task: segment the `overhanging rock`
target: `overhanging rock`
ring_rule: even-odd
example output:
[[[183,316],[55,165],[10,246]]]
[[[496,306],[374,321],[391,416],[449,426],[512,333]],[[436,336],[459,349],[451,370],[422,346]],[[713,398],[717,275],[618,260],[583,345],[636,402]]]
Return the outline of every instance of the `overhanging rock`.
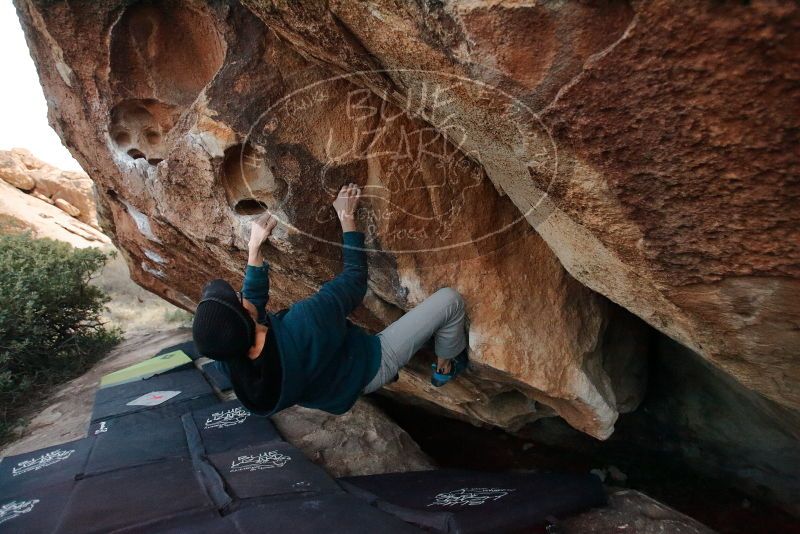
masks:
[[[247,227],[254,214],[269,207],[285,224],[265,252],[272,268],[272,306],[277,309],[309,294],[339,269],[338,232],[329,203],[339,184],[358,181],[367,193],[360,222],[370,241],[371,292],[355,320],[376,331],[445,284],[463,292],[468,306],[474,372],[458,386],[432,391],[419,371],[405,372],[394,393],[466,419],[514,429],[541,416],[560,415],[575,427],[600,438],[609,436],[619,412],[634,408],[642,396],[643,326],[575,278],[707,357],[748,386],[790,407],[798,407],[798,280],[796,155],[789,134],[797,121],[784,111],[792,101],[787,34],[798,25],[797,8],[693,6],[690,14],[667,1],[605,6],[451,3],[401,8],[388,2],[358,3],[273,2],[136,4],[120,2],[79,5],[18,0],[18,7],[50,106],[50,121],[97,184],[103,222],[127,257],[136,282],[191,311],[206,280],[219,276],[238,283],[244,263]],[[700,43],[714,43],[710,55],[699,54]]]

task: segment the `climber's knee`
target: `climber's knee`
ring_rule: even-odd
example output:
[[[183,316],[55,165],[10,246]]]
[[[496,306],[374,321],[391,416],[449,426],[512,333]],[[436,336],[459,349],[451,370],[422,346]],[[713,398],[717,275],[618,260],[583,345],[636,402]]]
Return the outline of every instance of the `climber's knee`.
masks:
[[[448,287],[440,288],[436,293],[438,297],[443,299],[448,305],[454,305],[458,310],[463,310],[464,306],[464,301],[462,296],[459,292],[452,288]]]

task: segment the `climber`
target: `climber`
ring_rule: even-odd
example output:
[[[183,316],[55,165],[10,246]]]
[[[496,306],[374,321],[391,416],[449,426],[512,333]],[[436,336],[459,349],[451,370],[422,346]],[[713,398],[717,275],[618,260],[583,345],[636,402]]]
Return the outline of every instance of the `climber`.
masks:
[[[373,335],[348,321],[347,317],[361,302],[367,290],[367,261],[364,246],[364,234],[356,230],[355,213],[361,194],[360,187],[351,183],[342,187],[333,203],[343,231],[343,271],[313,295],[275,314],[267,313],[265,308],[269,298],[269,268],[260,251],[279,221],[267,212],[252,223],[249,245],[249,254],[242,291],[237,293],[226,281],[216,279],[205,286],[193,320],[193,339],[199,354],[216,360],[221,371],[229,376],[239,400],[254,413],[269,415],[296,404],[337,414],[349,411],[361,393],[370,393],[396,379],[399,371],[432,336],[438,361],[433,365],[432,384],[439,388],[462,372],[468,365],[464,301],[451,287],[440,289],[377,335]]]

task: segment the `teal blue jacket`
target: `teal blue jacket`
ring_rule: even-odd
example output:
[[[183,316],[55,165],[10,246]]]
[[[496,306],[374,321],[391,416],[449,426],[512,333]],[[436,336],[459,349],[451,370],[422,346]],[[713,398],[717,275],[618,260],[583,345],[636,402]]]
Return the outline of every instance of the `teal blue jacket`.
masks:
[[[380,365],[381,353],[379,339],[346,319],[364,298],[367,288],[367,261],[364,246],[364,234],[360,232],[345,232],[343,236],[343,270],[338,276],[323,285],[317,293],[276,314],[266,313],[266,307],[269,297],[269,268],[267,262],[261,267],[247,265],[242,293],[258,310],[260,323],[268,320],[271,335],[275,336],[282,368],[281,388],[277,404],[268,411],[259,411],[257,406],[249,408],[263,415],[270,415],[295,404],[336,414],[343,414],[352,407],[365,387],[376,374]]]

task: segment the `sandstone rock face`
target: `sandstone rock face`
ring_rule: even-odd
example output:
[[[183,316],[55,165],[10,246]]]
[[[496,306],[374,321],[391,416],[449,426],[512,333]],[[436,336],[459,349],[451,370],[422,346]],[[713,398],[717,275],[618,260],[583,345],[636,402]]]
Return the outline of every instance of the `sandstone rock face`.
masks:
[[[56,207],[50,202],[43,201],[34,194],[28,194],[0,180],[0,215],[10,217],[21,222],[24,228],[37,238],[48,238],[66,242],[76,248],[95,247],[103,247],[111,244],[109,237],[97,229],[82,222]]]
[[[286,410],[273,417],[273,421],[286,439],[299,448],[314,462],[324,466],[335,477],[427,470],[436,468],[432,461],[411,438],[407,433],[367,400],[359,400],[351,411],[341,416],[337,416],[296,406]]]
[[[51,198],[44,195],[43,194],[36,191],[32,191],[34,192],[31,192],[31,196],[49,204],[54,205],[55,203]]]
[[[746,388],[703,358],[665,336],[656,335],[651,342],[651,356],[648,362],[647,395],[637,410],[621,418],[612,437],[601,442],[574,431],[555,418],[543,419],[517,432],[520,437],[576,454],[585,454],[609,463],[617,462],[620,469],[635,479],[638,474],[655,471],[693,485],[692,479],[680,478],[689,472],[710,480],[719,480],[761,502],[767,501],[795,516],[800,516],[800,419],[800,412],[791,410]],[[778,524],[761,528],[766,531],[780,531]],[[613,468],[608,470],[609,480],[614,480]],[[716,493],[713,489],[705,488],[705,492]]]
[[[38,159],[26,149],[16,148],[9,151],[0,151],[0,178],[31,194],[38,199],[55,205],[73,217],[96,228],[100,228],[97,219],[92,180],[84,173],[61,170]]]
[[[749,387],[789,407],[800,408],[799,321],[796,303],[800,292],[800,227],[797,138],[798,108],[796,32],[800,24],[797,4],[759,2],[738,6],[696,3],[690,7],[667,1],[618,3],[602,6],[524,2],[446,2],[401,8],[391,2],[330,2],[324,10],[312,2],[284,3],[250,0],[244,3],[299,50],[347,72],[359,72],[361,83],[384,95],[422,94],[446,74],[479,81],[502,91],[542,121],[503,105],[502,98],[483,99],[479,92],[453,94],[440,130],[460,132],[465,148],[479,151],[488,177],[508,195],[573,276],[706,357]]]
[[[34,179],[28,175],[24,167],[18,161],[11,159],[4,159],[0,161],[0,178],[11,185],[27,192],[32,191],[36,185]]]
[[[642,406],[648,417],[631,417],[630,432],[616,432],[615,437],[628,435],[624,442],[628,448],[633,442],[641,450],[650,450],[684,458],[693,468],[709,477],[726,478],[736,487],[760,499],[767,499],[800,518],[800,442],[800,413],[788,409],[740,386],[727,376],[670,340],[659,340],[655,345],[655,356],[650,360],[655,376],[648,385],[648,401]]]
[[[74,217],[78,217],[81,213],[79,209],[74,206],[67,201],[61,198],[59,198],[54,201],[54,205],[63,211],[70,215]]]
[[[607,438],[620,411],[634,409],[642,395],[642,325],[573,277],[695,350],[751,388],[791,407],[800,407],[798,377],[800,270],[796,136],[798,96],[790,37],[800,21],[797,5],[678,5],[665,1],[603,4],[456,1],[436,3],[280,2],[132,4],[121,2],[79,5],[17,0],[17,6],[50,103],[50,121],[97,184],[103,222],[128,257],[136,282],[191,310],[206,279],[221,276],[238,283],[245,258],[246,228],[253,215],[268,207],[285,223],[265,252],[272,265],[272,308],[277,309],[309,294],[339,269],[338,232],[328,202],[345,180],[363,184],[367,197],[360,222],[369,237],[371,292],[355,320],[376,331],[439,287],[450,285],[463,293],[468,304],[474,372],[454,387],[430,390],[422,359],[392,387],[393,393],[467,419],[512,428],[553,413],[585,432]]]
[[[566,534],[604,534],[612,532],[633,532],[639,534],[713,534],[713,530],[685,515],[635,490],[617,489],[609,492],[609,506],[588,511],[565,519],[561,524],[561,530]]]
[[[555,412],[594,437],[607,438],[620,409],[635,408],[642,386],[609,376],[606,368],[642,367],[641,325],[623,314],[612,324],[613,305],[573,280],[509,200],[502,198],[476,162],[422,119],[347,79],[332,79],[333,72],[305,58],[241,6],[211,7],[192,2],[184,4],[116,6],[112,3],[83,14],[66,7],[19,4],[31,36],[46,32],[48,44],[33,49],[38,62],[63,60],[69,68],[44,69],[60,102],[55,123],[77,133],[78,157],[91,171],[99,189],[101,216],[128,257],[136,281],[191,310],[205,281],[218,275],[239,282],[244,263],[247,227],[253,215],[268,207],[285,222],[265,254],[272,265],[271,307],[278,309],[306,296],[340,269],[339,236],[329,201],[345,180],[364,184],[368,196],[360,223],[368,235],[371,254],[371,293],[355,320],[376,331],[440,287],[450,285],[462,292],[469,304],[471,344],[476,370],[460,387],[433,391],[413,372],[396,386],[402,393],[442,407],[458,416],[511,428]],[[79,24],[88,42],[108,42],[110,47],[91,54],[58,26]],[[611,332],[628,327],[627,342],[608,347]],[[97,77],[97,64],[107,65],[107,76]]]

